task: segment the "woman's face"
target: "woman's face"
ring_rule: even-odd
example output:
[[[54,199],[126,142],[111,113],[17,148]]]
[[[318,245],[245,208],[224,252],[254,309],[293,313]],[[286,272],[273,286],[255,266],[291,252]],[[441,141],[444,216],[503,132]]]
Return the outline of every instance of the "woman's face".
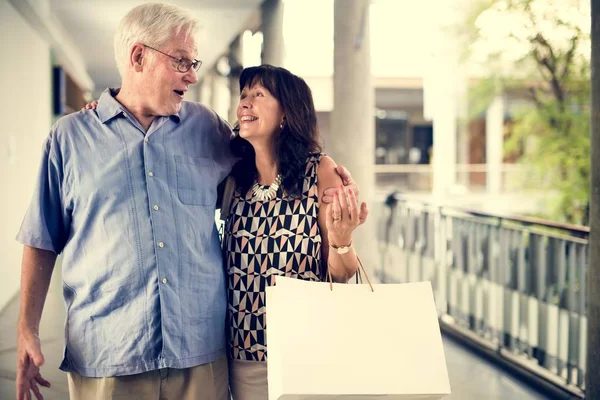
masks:
[[[242,138],[246,139],[252,143],[253,142],[271,139],[280,127],[284,117],[282,108],[278,100],[264,87],[260,83],[256,83],[251,87],[245,86],[240,95],[240,101],[237,111],[237,116],[240,128],[239,133]]]

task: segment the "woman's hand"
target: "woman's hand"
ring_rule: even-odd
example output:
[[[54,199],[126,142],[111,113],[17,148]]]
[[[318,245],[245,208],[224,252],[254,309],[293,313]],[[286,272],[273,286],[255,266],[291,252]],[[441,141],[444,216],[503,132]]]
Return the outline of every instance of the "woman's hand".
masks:
[[[358,201],[354,191],[350,187],[341,186],[333,197],[332,203],[327,205],[326,218],[326,224],[328,231],[328,237],[329,245],[337,247],[350,245],[352,241],[352,233],[356,227],[366,220],[368,213],[366,203],[363,202],[359,210],[358,205]]]
[[[353,179],[349,171],[344,167],[340,165],[335,167],[335,171],[339,176],[342,180],[344,187],[351,189],[357,198],[359,197],[359,187]],[[331,204],[335,196],[335,192],[340,189],[333,187],[325,189],[321,201],[326,204]],[[368,212],[365,203],[365,207],[360,209],[361,211],[358,216],[361,224],[365,222],[367,217]]]
[[[97,108],[98,102],[97,100],[93,100],[91,103],[87,103],[81,110],[89,110],[91,109],[95,110]]]

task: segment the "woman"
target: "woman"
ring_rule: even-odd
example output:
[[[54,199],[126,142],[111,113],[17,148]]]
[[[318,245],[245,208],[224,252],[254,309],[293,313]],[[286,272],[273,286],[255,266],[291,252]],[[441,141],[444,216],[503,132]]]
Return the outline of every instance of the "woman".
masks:
[[[313,281],[325,280],[327,268],[336,282],[347,282],[359,266],[352,244],[352,233],[360,223],[359,214],[366,218],[366,203],[359,210],[356,197],[351,189],[346,190],[335,170],[336,164],[331,158],[322,154],[317,129],[316,114],[310,89],[304,81],[283,68],[264,65],[245,69],[240,76],[241,95],[237,113],[239,124],[239,134],[231,143],[233,153],[241,158],[233,169],[236,187],[224,229],[225,262],[228,273],[228,304],[230,383],[234,400],[267,399],[265,288],[274,284],[278,275]],[[324,189],[330,187],[339,187],[333,203],[326,207],[320,202]]]

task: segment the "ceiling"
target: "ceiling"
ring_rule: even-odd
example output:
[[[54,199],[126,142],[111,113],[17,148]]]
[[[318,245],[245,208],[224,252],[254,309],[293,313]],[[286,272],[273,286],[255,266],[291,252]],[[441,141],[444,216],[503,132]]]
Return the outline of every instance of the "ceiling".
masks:
[[[120,80],[114,59],[113,46],[113,36],[120,20],[131,8],[147,2],[136,0],[50,0],[50,5],[53,13],[61,23],[80,52],[87,66],[88,73],[94,82],[97,91],[102,91],[105,87],[118,86]],[[205,63],[199,72],[200,76],[223,54],[227,51],[229,45],[236,35],[246,29],[251,22],[255,20],[262,0],[170,0],[170,3],[183,7],[191,11],[200,21],[201,28],[197,39],[200,59]]]

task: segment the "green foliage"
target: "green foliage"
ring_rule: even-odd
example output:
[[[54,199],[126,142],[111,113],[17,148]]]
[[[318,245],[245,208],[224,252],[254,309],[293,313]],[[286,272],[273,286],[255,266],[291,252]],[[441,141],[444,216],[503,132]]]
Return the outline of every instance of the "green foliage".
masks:
[[[472,58],[474,49],[484,41],[507,44],[500,40],[491,41],[480,21],[486,17],[488,22],[492,13],[498,18],[512,16],[513,29],[506,29],[507,41],[511,41],[513,47],[525,49],[521,54],[512,54],[512,59],[506,57],[506,49],[489,48],[483,63],[489,76],[481,80],[470,89],[469,107],[471,115],[479,115],[484,112],[493,97],[500,93],[511,93],[511,98],[520,97],[527,101],[513,116],[512,134],[505,143],[505,153],[519,156],[519,161],[527,168],[529,179],[548,194],[548,205],[542,217],[569,223],[587,223],[587,209],[589,198],[590,158],[590,94],[589,81],[590,77],[589,60],[589,33],[584,30],[588,10],[580,9],[580,2],[573,0],[552,1],[548,0],[482,0],[467,17],[462,29],[462,37],[466,40],[467,58]],[[507,68],[508,60],[512,60],[511,68]]]

